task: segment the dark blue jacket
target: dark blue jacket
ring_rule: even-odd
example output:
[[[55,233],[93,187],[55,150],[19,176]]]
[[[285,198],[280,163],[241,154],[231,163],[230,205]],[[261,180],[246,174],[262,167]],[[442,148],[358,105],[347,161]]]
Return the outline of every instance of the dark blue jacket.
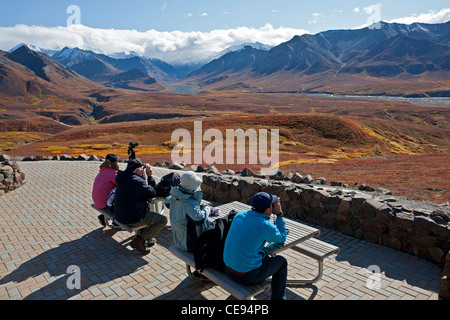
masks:
[[[115,180],[117,184],[116,195],[114,206],[115,219],[122,224],[132,224],[140,222],[147,215],[147,201],[150,200],[156,196],[155,185],[155,181],[152,177],[148,177],[148,183],[141,177],[133,172],[125,171],[119,171]]]

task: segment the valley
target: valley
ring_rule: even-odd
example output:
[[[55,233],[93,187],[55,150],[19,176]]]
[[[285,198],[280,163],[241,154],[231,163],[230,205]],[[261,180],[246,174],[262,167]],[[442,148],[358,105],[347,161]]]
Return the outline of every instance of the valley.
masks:
[[[193,133],[195,121],[202,121],[204,129],[218,129],[225,135],[226,129],[278,129],[280,133],[280,146],[279,163],[281,171],[301,173],[349,183],[366,183],[391,190],[394,194],[406,196],[412,199],[432,201],[439,204],[450,201],[448,163],[450,144],[450,110],[446,107],[422,107],[403,101],[327,97],[292,94],[263,94],[235,92],[188,94],[162,93],[139,93],[134,92],[116,92],[96,107],[108,116],[79,125],[65,125],[50,119],[53,126],[40,121],[46,116],[30,117],[20,128],[0,133],[0,145],[9,156],[52,156],[67,154],[75,157],[80,154],[105,156],[112,151],[124,160],[128,159],[127,150],[129,141],[137,141],[141,144],[135,149],[139,158],[152,164],[158,161],[171,161],[171,135],[177,129],[183,128]],[[247,145],[244,151],[245,164],[213,164],[221,171],[226,169],[241,170],[247,166],[258,172],[260,165],[249,164],[248,157],[251,148]],[[204,141],[203,148],[208,146],[210,142]],[[1,145],[6,140],[9,145]],[[206,167],[212,164],[202,163]]]
[[[284,172],[296,172],[348,183],[367,183],[413,199],[431,201],[438,204],[450,201],[450,172],[448,162],[450,151],[450,45],[448,38],[450,23],[436,25],[414,24],[409,26],[385,23],[380,30],[336,30],[313,35],[298,36],[276,47],[244,45],[227,51],[201,66],[170,65],[161,60],[131,55],[119,59],[76,48],[64,48],[49,55],[21,46],[10,52],[0,51],[0,152],[15,157],[36,156],[51,157],[65,154],[76,156],[81,154],[103,156],[114,151],[125,161],[129,141],[136,141],[140,144],[136,151],[139,158],[152,164],[158,161],[170,161],[172,149],[179,141],[174,141],[172,134],[176,129],[184,129],[194,135],[194,121],[202,121],[203,130],[217,129],[224,137],[227,129],[279,130],[279,157],[277,167]],[[213,164],[221,171],[226,169],[239,170],[248,167],[258,171],[262,163],[250,163],[249,156],[256,148],[249,142],[239,151],[245,163],[194,163],[208,167]],[[212,141],[204,138],[202,149],[209,148]]]

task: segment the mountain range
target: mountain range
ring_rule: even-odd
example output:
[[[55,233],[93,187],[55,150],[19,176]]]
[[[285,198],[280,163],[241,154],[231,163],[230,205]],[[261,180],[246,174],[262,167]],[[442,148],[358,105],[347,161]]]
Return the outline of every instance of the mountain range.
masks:
[[[409,25],[380,23],[379,28],[368,27],[356,30],[333,30],[320,33],[297,36],[286,42],[274,47],[256,43],[231,47],[210,57],[211,61],[203,65],[171,65],[161,60],[143,57],[135,53],[106,55],[76,48],[65,48],[56,52],[27,45],[20,45],[7,52],[0,52],[0,93],[12,95],[45,92],[56,92],[66,87],[87,88],[108,87],[146,91],[162,91],[166,84],[196,85],[205,90],[244,90],[254,92],[327,92],[332,93],[419,96],[450,96],[450,22],[442,24],[426,24],[416,23]]]
[[[415,95],[448,95],[450,72],[450,22],[443,24],[416,24],[408,25],[381,23],[379,28],[367,28],[356,30],[334,30],[312,35],[296,36],[289,41],[266,51],[246,47],[242,50],[229,53],[211,62],[190,74],[185,82],[200,85],[209,89],[226,89],[239,87],[261,92],[272,91],[353,93],[360,94],[384,94]]]

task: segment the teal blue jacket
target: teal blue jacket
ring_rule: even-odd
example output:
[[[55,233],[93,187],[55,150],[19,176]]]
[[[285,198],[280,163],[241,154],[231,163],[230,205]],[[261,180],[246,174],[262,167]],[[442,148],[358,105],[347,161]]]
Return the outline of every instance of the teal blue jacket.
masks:
[[[174,242],[181,249],[187,251],[193,251],[197,237],[207,229],[209,225],[208,217],[210,213],[210,206],[200,204],[202,199],[203,193],[199,191],[192,192],[180,187],[171,188],[170,196],[165,199],[165,204],[170,210],[170,220]]]

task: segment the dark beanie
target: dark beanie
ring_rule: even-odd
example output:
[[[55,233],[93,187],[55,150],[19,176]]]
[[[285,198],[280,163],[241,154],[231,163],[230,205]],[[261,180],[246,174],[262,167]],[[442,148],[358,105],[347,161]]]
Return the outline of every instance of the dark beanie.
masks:
[[[133,172],[134,170],[138,168],[146,166],[142,162],[136,159],[132,160],[130,160],[127,165],[127,167],[125,171]]]
[[[112,163],[116,162],[120,159],[119,158],[116,154],[112,153],[111,153],[106,156],[106,160],[107,160]]]

